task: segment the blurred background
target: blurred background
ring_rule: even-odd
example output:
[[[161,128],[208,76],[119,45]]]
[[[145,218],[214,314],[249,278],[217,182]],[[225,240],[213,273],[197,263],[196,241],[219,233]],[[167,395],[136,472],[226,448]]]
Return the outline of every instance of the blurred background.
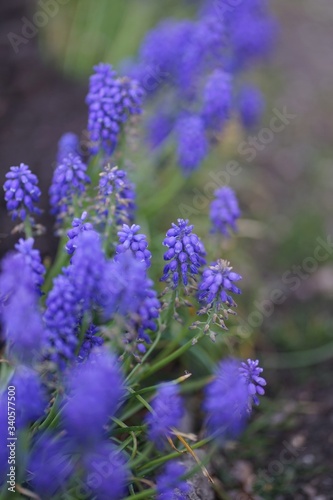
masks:
[[[227,242],[210,239],[211,253],[225,252],[237,271],[244,277],[237,318],[233,322],[236,335],[240,338],[240,354],[244,356],[257,355],[265,369],[270,387],[260,413],[237,446],[229,450],[220,459],[221,478],[232,498],[270,498],[274,499],[333,498],[333,394],[331,388],[333,361],[332,299],[333,295],[333,147],[333,93],[333,4],[331,0],[271,0],[269,4],[279,23],[279,34],[273,54],[251,77],[261,88],[266,98],[266,111],[259,129],[249,135],[232,122],[225,131],[219,146],[212,153],[202,169],[197,172],[177,191],[170,190],[167,212],[151,206],[141,215],[143,227],[147,218],[154,237],[150,247],[156,255],[163,255],[160,242],[171,221],[183,215],[184,206],[202,239],[210,233],[207,225],[208,203],[203,199],[200,209],[190,210],[200,205],[200,196],[209,176],[216,175],[223,179],[229,161],[237,162],[239,173],[226,179],[239,197],[242,213],[238,236]],[[2,0],[0,4],[0,164],[1,183],[10,166],[25,162],[38,174],[43,193],[45,235],[37,243],[45,258],[54,256],[56,241],[53,235],[53,220],[48,216],[47,191],[51,181],[58,141],[63,132],[72,131],[81,135],[86,128],[87,110],[84,102],[92,66],[103,60],[121,68],[136,53],[145,33],[161,19],[169,16],[190,17],[195,11],[197,2],[188,0],[56,0],[49,15],[40,19],[40,28],[28,23],[41,8],[34,0]],[[1,198],[0,255],[11,249],[17,236],[11,234],[12,225]],[[285,464],[280,458],[284,440],[293,443],[294,459]],[[278,115],[284,126],[272,133],[272,119]],[[197,371],[204,370],[204,352],[197,362]],[[19,39],[8,34],[22,35],[23,28],[29,36]],[[160,271],[157,257],[153,271],[158,276]],[[213,348],[207,343],[207,353]]]

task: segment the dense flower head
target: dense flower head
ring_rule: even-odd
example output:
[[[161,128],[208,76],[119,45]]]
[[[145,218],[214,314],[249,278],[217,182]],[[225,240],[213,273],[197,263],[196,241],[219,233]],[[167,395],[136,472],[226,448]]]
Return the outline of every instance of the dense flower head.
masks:
[[[67,447],[65,439],[46,434],[41,436],[37,434],[36,438],[36,442],[33,442],[32,451],[28,461],[29,481],[33,490],[42,498],[53,498],[61,492],[65,492],[67,483],[74,471],[74,465],[70,457],[70,452]]]
[[[145,235],[137,232],[140,231],[140,226],[134,224],[131,226],[124,224],[119,232],[118,230],[119,243],[116,248],[116,253],[118,254],[126,252],[130,249],[136,259],[140,261],[145,262],[147,268],[150,268],[151,253],[148,249],[148,243]]]
[[[86,187],[90,180],[86,172],[87,171],[87,167],[82,161],[79,156],[75,156],[70,153],[59,163],[54,172],[52,182],[49,191],[51,209],[51,213],[56,215],[59,220],[67,214],[69,207],[72,203],[74,196],[79,196],[85,191]]]
[[[131,115],[136,115],[141,113],[141,107],[143,95],[143,90],[137,81],[126,78],[118,78],[111,65],[101,63],[94,67],[94,73],[90,78],[90,83],[89,92],[86,99],[89,108],[88,129],[90,133],[90,138],[92,142],[91,151],[95,155],[98,151],[100,146],[107,155],[111,155],[116,148],[123,125]]]
[[[230,74],[218,69],[216,69],[208,78],[205,85],[203,96],[203,100],[202,117],[206,128],[217,132],[221,130],[223,126],[230,117],[232,105],[232,93],[233,89],[232,84],[232,78]]]
[[[7,354],[11,360],[19,361],[25,364],[29,364],[33,362],[40,356],[45,334],[38,305],[38,295],[34,284],[33,273],[31,268],[23,255],[19,253],[13,253],[5,257],[2,263],[2,271],[0,277],[0,316]]]
[[[33,369],[20,365],[16,370],[9,384],[15,386],[16,408],[16,428],[22,428],[35,421],[43,416],[47,405],[46,392],[42,384],[38,373]]]
[[[88,215],[86,211],[82,213],[81,218],[75,217],[72,222],[72,227],[67,233],[69,240],[66,245],[66,250],[69,255],[73,255],[77,246],[78,238],[79,234],[84,231],[88,231],[93,229],[92,223],[86,221],[87,215]]]
[[[237,100],[239,113],[242,123],[244,127],[250,129],[257,125],[263,113],[265,106],[264,98],[262,94],[258,88],[254,86],[247,85],[242,88],[240,92]]]
[[[44,282],[45,268],[42,263],[40,254],[39,250],[33,248],[34,243],[34,239],[32,238],[25,239],[21,238],[18,243],[15,244],[15,248],[19,253],[23,255],[26,262],[32,272],[33,281],[35,286],[38,291]]]
[[[136,197],[134,185],[130,181],[126,172],[115,167],[106,166],[100,176],[99,189],[99,196],[101,205],[100,210],[106,217],[110,217],[109,211],[114,207],[114,216],[116,224],[131,223],[134,219],[134,214],[136,209],[135,200]]]
[[[63,410],[63,422],[71,440],[79,447],[89,447],[91,443],[97,442],[102,438],[104,431],[104,427],[107,423],[109,418],[114,415],[125,393],[125,388],[123,376],[118,362],[115,356],[108,351],[101,348],[95,348],[86,361],[75,366],[68,375],[66,385],[68,398]]]
[[[96,498],[99,500],[120,500],[126,497],[126,489],[129,478],[129,471],[126,456],[113,445],[106,442],[102,442],[92,451],[85,455],[84,462],[86,473],[86,477],[85,482],[91,493],[90,498]],[[96,482],[94,473],[98,473],[99,481]],[[103,470],[102,475],[99,471]]]
[[[193,172],[201,163],[208,153],[208,142],[205,133],[204,123],[200,116],[196,115],[187,115],[181,117],[178,121],[176,125],[177,138],[178,142],[177,147],[178,161],[185,175],[187,175]]]
[[[148,437],[160,450],[164,447],[166,438],[172,436],[172,428],[176,428],[180,425],[184,412],[183,400],[179,394],[179,389],[177,385],[172,383],[163,383],[158,386],[157,392],[151,404],[153,412],[148,414],[145,420],[148,427]]]
[[[104,310],[104,315],[108,318],[118,315],[122,317],[130,331],[134,332],[137,340],[142,340],[149,343],[150,339],[147,330],[156,331],[156,325],[155,321],[159,314],[160,305],[156,292],[153,288],[153,281],[148,278],[145,263],[137,260],[130,251],[118,255],[116,259],[108,263],[105,273],[101,288],[101,304]]]
[[[242,376],[243,376],[248,387],[249,393],[252,400],[255,405],[259,405],[259,400],[257,395],[264,395],[265,393],[264,387],[266,386],[266,381],[260,374],[264,371],[259,365],[259,361],[255,360],[247,359],[247,361],[241,363],[240,372]]]
[[[237,437],[243,429],[246,423],[248,415],[248,399],[249,397],[248,386],[244,378],[240,372],[240,362],[235,359],[227,359],[219,363],[216,373],[216,377],[207,387],[203,407],[205,414],[208,433],[218,439],[222,439],[228,437]]]
[[[6,174],[6,180],[3,187],[5,194],[5,199],[8,211],[11,215],[13,220],[19,218],[24,221],[29,214],[41,214],[40,209],[35,205],[39,202],[41,193],[38,184],[38,180],[35,174],[32,173],[27,165],[21,163],[20,166],[14,166],[10,167],[10,171]]]
[[[47,343],[46,348],[47,354],[47,358],[56,363],[57,366],[62,367],[64,362],[74,359],[75,351],[78,342],[77,333],[78,326],[81,319],[81,308],[79,302],[78,291],[71,281],[68,270],[64,269],[62,273],[55,278],[53,282],[53,286],[46,299],[46,307],[44,315],[44,321],[47,332]]]
[[[188,494],[190,493],[191,489],[191,485],[181,478],[186,472],[186,468],[184,464],[181,463],[174,460],[172,460],[166,463],[163,473],[158,476],[156,481],[157,495],[157,500],[175,500],[189,498]]]
[[[213,232],[219,232],[225,236],[229,235],[229,225],[233,232],[237,230],[236,222],[240,215],[240,211],[237,198],[235,192],[230,187],[226,186],[215,191],[214,195],[215,197],[210,206],[210,216]]]
[[[84,336],[80,350],[78,356],[78,361],[81,362],[87,359],[90,354],[95,347],[100,347],[104,343],[104,339],[98,335],[100,333],[100,329],[96,326],[94,324],[90,324]]]
[[[188,220],[178,219],[178,224],[172,223],[172,228],[167,231],[166,236],[163,242],[164,246],[168,247],[167,251],[164,255],[164,260],[170,261],[164,268],[164,273],[161,281],[172,281],[174,289],[178,286],[180,281],[187,287],[190,278],[198,274],[200,267],[206,263],[205,258],[205,249],[199,237],[193,231],[193,225],[190,225]]]
[[[217,308],[218,310],[224,302],[228,306],[234,306],[236,305],[233,299],[229,294],[230,292],[240,294],[241,290],[233,284],[234,282],[243,278],[240,275],[232,271],[232,268],[229,262],[222,260],[218,260],[218,261],[211,263],[211,265],[204,270],[201,281],[199,285],[199,301]]]
[[[75,134],[71,132],[63,134],[58,143],[57,163],[61,163],[65,157],[69,154],[73,154],[75,156],[80,156],[80,146],[79,137]]]
[[[71,282],[77,292],[77,296],[83,312],[87,311],[93,307],[98,301],[100,285],[106,268],[106,259],[102,248],[100,235],[94,230],[81,232],[77,238],[77,247],[71,260],[71,264],[69,268],[69,273]]]

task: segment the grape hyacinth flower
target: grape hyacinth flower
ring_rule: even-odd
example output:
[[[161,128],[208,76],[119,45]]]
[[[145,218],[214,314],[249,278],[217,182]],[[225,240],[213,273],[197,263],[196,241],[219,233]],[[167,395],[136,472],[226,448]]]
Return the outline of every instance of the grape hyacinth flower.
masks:
[[[78,291],[71,281],[68,270],[64,269],[62,274],[58,275],[53,282],[53,286],[46,299],[46,307],[44,315],[44,321],[47,332],[47,337],[46,354],[47,358],[56,363],[59,368],[63,368],[64,363],[69,360],[73,360],[78,340],[77,335],[77,331],[81,318],[81,308],[79,302]]]
[[[67,233],[69,240],[66,245],[66,250],[69,255],[73,255],[77,246],[78,237],[81,232],[86,231],[93,230],[93,225],[89,222],[85,222],[87,217],[87,213],[88,212],[84,211],[80,218],[74,218],[72,224],[72,228]]]
[[[237,306],[233,299],[229,294],[230,292],[240,294],[241,290],[232,283],[243,278],[238,274],[232,271],[232,267],[230,267],[230,263],[224,260],[219,260],[212,263],[209,267],[204,270],[201,281],[199,285],[199,301],[208,305],[208,306],[216,308],[218,310],[223,307],[223,302],[228,306]]]
[[[195,115],[189,115],[180,118],[176,125],[176,129],[178,141],[177,151],[178,155],[178,161],[185,175],[188,175],[198,168],[198,167],[208,153],[208,142],[205,133],[204,123],[200,117]]]
[[[53,498],[61,492],[65,492],[67,483],[74,471],[74,465],[70,458],[70,452],[64,439],[47,434],[41,435],[37,435],[36,443],[33,443],[32,451],[29,459],[27,468],[30,474],[30,482],[35,492],[42,498]]]
[[[85,190],[87,185],[90,181],[90,179],[86,173],[87,167],[82,161],[79,156],[75,156],[72,154],[68,154],[56,168],[53,175],[52,183],[49,190],[51,210],[51,213],[56,216],[60,220],[67,214],[75,196],[80,196]]]
[[[199,237],[193,231],[193,225],[189,225],[189,220],[178,219],[178,224],[172,223],[172,228],[167,231],[166,236],[163,242],[164,246],[168,247],[167,251],[164,255],[164,260],[170,261],[164,268],[164,273],[161,281],[171,281],[173,288],[177,288],[181,279],[184,286],[187,286],[189,282],[189,277],[193,277],[198,274],[200,267],[206,263],[204,257],[206,253],[203,245]]]
[[[92,444],[100,441],[104,433],[104,427],[107,423],[109,418],[113,416],[118,408],[125,393],[124,378],[117,358],[107,350],[100,348],[95,348],[91,353],[86,362],[77,364],[68,375],[66,387],[68,398],[63,410],[63,422],[70,438],[76,446],[89,449]]]
[[[147,277],[145,263],[137,260],[130,251],[118,255],[116,260],[110,262],[106,269],[101,292],[102,300],[100,301],[107,319],[116,315],[121,316],[130,332],[134,331],[136,338],[130,340],[140,340],[150,343],[150,339],[147,330],[156,331],[156,325],[155,320],[159,315],[160,304],[156,292],[153,288],[153,281]]]
[[[240,216],[240,211],[237,198],[235,192],[230,187],[226,186],[216,190],[214,194],[215,198],[212,202],[210,208],[210,217],[212,224],[212,228],[213,232],[218,232],[227,237],[229,236],[228,225],[233,231],[237,231],[236,221]]]
[[[172,429],[179,427],[184,414],[183,400],[179,394],[179,390],[178,386],[172,383],[163,383],[158,386],[157,392],[151,404],[153,412],[148,414],[145,420],[148,427],[148,438],[155,444],[158,449],[162,449],[164,447],[166,438],[172,436]]]
[[[21,238],[18,243],[15,244],[15,248],[19,253],[23,255],[26,263],[31,270],[34,284],[36,290],[40,291],[41,286],[43,285],[45,272],[46,272],[44,265],[42,263],[40,254],[39,250],[33,248],[34,242],[34,238],[29,238],[25,240]]]
[[[221,130],[224,124],[230,117],[232,105],[232,80],[231,75],[217,68],[208,78],[205,87],[203,97],[203,102],[202,117],[206,128],[218,132]]]
[[[133,224],[131,227],[126,224],[124,224],[119,232],[118,230],[119,244],[116,248],[116,253],[118,254],[126,252],[130,249],[133,254],[138,261],[145,262],[146,268],[150,268],[151,253],[148,249],[148,243],[145,234],[137,234],[141,226]]]
[[[101,500],[120,500],[126,497],[126,487],[129,480],[129,473],[126,456],[113,445],[106,442],[97,444],[96,448],[84,457],[84,463],[87,474],[85,482],[90,491],[89,498],[95,498]],[[94,471],[103,471],[103,473],[98,475],[99,481],[95,481]]]
[[[107,166],[100,175],[99,190],[99,195],[100,203],[99,212],[112,219],[112,214],[109,214],[109,210],[114,209],[114,217],[117,225],[121,225],[124,223],[131,223],[134,219],[134,214],[136,209],[135,200],[136,196],[134,186],[129,179],[126,172],[115,167],[111,168]]]
[[[38,305],[38,294],[34,285],[33,273],[24,256],[19,253],[7,255],[2,262],[2,271],[0,277],[0,318],[5,341],[7,354],[10,358],[28,365],[34,362],[40,357],[45,334]]]
[[[237,100],[238,104],[238,108],[241,120],[244,127],[248,129],[251,129],[257,125],[264,111],[265,105],[264,98],[261,92],[257,87],[248,85],[248,86],[242,88]]]
[[[71,132],[63,134],[58,143],[57,164],[62,163],[65,157],[67,157],[70,153],[74,156],[80,156],[80,146],[79,137],[75,134]]]
[[[104,275],[106,266],[106,259],[102,248],[100,234],[93,230],[81,232],[77,239],[77,247],[71,261],[69,268],[69,274],[71,283],[77,292],[77,299],[81,308],[82,313],[86,312],[99,302],[101,281]]]
[[[109,64],[101,63],[93,68],[95,72],[90,78],[89,92],[86,99],[89,108],[88,129],[92,143],[91,150],[91,154],[96,154],[100,146],[107,155],[111,155],[116,147],[119,139],[123,124],[128,120],[130,116],[140,114],[143,96],[143,90],[137,81],[126,78],[117,78],[116,73]]]
[[[35,370],[21,365],[16,370],[13,377],[10,382],[16,389],[16,428],[22,428],[42,417],[47,406],[46,392],[42,385],[39,375]]]
[[[241,363],[240,372],[248,386],[249,393],[254,404],[259,406],[259,400],[257,395],[264,395],[265,393],[264,387],[266,386],[266,380],[259,375],[264,371],[259,365],[259,361],[255,360],[247,359],[247,361]]]
[[[81,362],[85,361],[88,358],[94,347],[99,347],[103,345],[104,339],[97,335],[100,333],[100,329],[93,324],[90,324],[84,336],[78,357],[78,361]]]
[[[14,220],[19,217],[23,222],[29,214],[40,214],[41,210],[35,205],[39,202],[41,193],[38,184],[38,180],[36,175],[32,173],[27,165],[21,163],[20,166],[14,166],[10,167],[10,171],[6,174],[6,180],[3,187],[5,194],[5,199],[8,211],[12,216],[13,221]]]
[[[175,500],[184,498],[189,498],[189,494],[191,490],[191,486],[186,481],[181,478],[187,471],[185,466],[179,462],[172,460],[166,463],[163,473],[158,476],[156,482],[157,496],[157,500]]]
[[[203,407],[206,417],[206,424],[209,435],[217,439],[221,440],[227,437],[235,438],[241,433],[246,423],[248,416],[248,404],[249,394],[248,385],[244,379],[240,371],[240,361],[233,359],[227,359],[219,363],[216,373],[216,377],[207,387]]]

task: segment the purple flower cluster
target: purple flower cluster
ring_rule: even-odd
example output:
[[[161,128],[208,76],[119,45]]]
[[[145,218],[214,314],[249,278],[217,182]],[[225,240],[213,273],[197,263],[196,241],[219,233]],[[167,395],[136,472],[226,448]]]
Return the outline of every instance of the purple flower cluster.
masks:
[[[215,197],[210,206],[210,216],[213,232],[219,232],[225,236],[229,236],[228,225],[233,231],[237,231],[236,221],[240,216],[240,211],[237,198],[235,192],[230,187],[226,186],[215,191],[214,195]]]
[[[145,234],[137,234],[141,226],[133,224],[131,227],[124,223],[121,230],[117,232],[119,239],[119,243],[116,249],[116,253],[119,254],[126,252],[130,249],[130,250],[138,261],[145,262],[147,268],[150,268],[151,253],[148,249],[148,243]]]
[[[52,182],[49,191],[51,209],[51,213],[56,216],[59,221],[67,214],[75,196],[79,197],[85,191],[86,187],[90,180],[86,172],[87,171],[87,167],[82,161],[79,156],[75,156],[71,153],[63,158],[61,163],[59,163],[54,172]]]
[[[176,428],[180,425],[184,412],[183,402],[179,392],[178,386],[172,383],[164,383],[159,386],[156,394],[151,404],[153,412],[148,414],[145,420],[148,428],[148,437],[160,450],[164,447],[166,438],[172,436],[172,428]]]
[[[132,75],[137,78],[148,91],[147,97],[153,97],[154,113],[149,119],[148,127],[149,131],[148,136],[153,147],[163,144],[170,134],[177,141],[178,161],[186,175],[198,167],[209,151],[210,144],[214,144],[217,134],[232,116],[232,110],[238,107],[234,89],[237,85],[239,73],[249,69],[271,50],[276,31],[274,22],[267,8],[265,0],[249,0],[232,5],[226,0],[206,0],[195,21],[173,20],[163,21],[146,35],[139,51],[138,61],[132,68]],[[256,112],[254,98],[252,104],[249,99],[242,106],[245,115],[252,121]],[[165,113],[164,108],[166,95],[170,101]],[[159,100],[158,92],[163,89],[163,95]]]
[[[213,262],[209,267],[204,270],[201,281],[199,285],[199,301],[219,310],[224,303],[228,306],[235,306],[236,304],[233,299],[229,294],[230,292],[240,294],[241,290],[233,284],[234,282],[242,279],[240,275],[232,271],[229,262],[222,260],[218,260],[217,262]]]
[[[2,271],[0,275],[0,318],[3,332],[5,336],[7,356],[11,359],[30,365],[40,357],[45,335],[44,329],[41,316],[38,305],[38,300],[39,294],[35,286],[35,278],[32,270],[24,255],[20,253],[14,253],[7,256],[2,262]]]
[[[261,375],[263,369],[259,365],[259,361],[255,360],[247,359],[247,361],[241,363],[240,372],[248,386],[249,393],[252,400],[255,405],[259,405],[259,400],[257,394],[261,396],[265,394],[264,388],[266,385],[266,381]]]
[[[228,359],[221,362],[216,371],[216,377],[207,387],[203,407],[206,417],[206,426],[209,434],[218,439],[222,439],[226,437],[237,437],[243,429],[246,423],[248,416],[248,401],[249,397],[248,386],[240,372],[240,361],[233,359]]]
[[[156,325],[155,321],[159,314],[160,304],[157,298],[157,294],[153,288],[153,282],[147,276],[145,263],[137,260],[130,251],[118,255],[116,259],[107,265],[101,291],[101,302],[107,318],[119,315],[125,319],[130,330],[134,329],[137,339],[150,342],[150,338],[146,332],[146,330],[156,331]]]
[[[172,223],[172,228],[167,231],[166,236],[163,242],[164,246],[168,247],[167,251],[164,255],[164,260],[170,261],[164,268],[164,273],[161,281],[171,281],[174,288],[178,287],[180,279],[185,287],[189,284],[189,277],[193,277],[198,274],[200,267],[206,263],[205,258],[205,249],[199,237],[193,231],[193,225],[189,225],[189,220],[178,219],[178,224]]]
[[[67,401],[63,409],[63,422],[70,438],[77,447],[89,450],[92,445],[100,442],[103,438],[105,432],[104,427],[107,423],[109,418],[114,415],[125,394],[125,388],[123,375],[116,357],[102,348],[93,350],[86,362],[76,365],[69,374],[66,380]]]
[[[29,267],[31,269],[33,281],[36,288],[39,291],[44,282],[45,268],[42,263],[40,254],[39,250],[33,248],[34,242],[34,238],[29,238],[25,240],[21,238],[17,244],[16,242],[15,248],[18,252],[24,256],[26,263]]]
[[[92,142],[91,151],[95,155],[101,147],[105,154],[110,156],[116,148],[123,125],[129,118],[132,115],[140,114],[143,95],[143,90],[137,81],[126,78],[118,78],[110,65],[101,63],[93,68],[95,72],[90,78],[90,83],[89,92],[86,99],[89,108],[88,129],[90,133],[90,138]]]
[[[34,422],[43,416],[45,410],[47,405],[46,392],[42,384],[38,373],[30,367],[20,365],[16,370],[13,377],[9,383],[15,387],[16,397],[16,428],[22,428]]]
[[[158,476],[156,482],[157,496],[157,500],[172,500],[183,499],[187,498],[191,490],[191,486],[187,482],[181,478],[186,472],[186,467],[179,462],[175,461],[171,461],[166,464],[163,473]]]
[[[177,124],[177,130],[178,144],[177,148],[178,156],[178,160],[185,174],[189,174],[198,167],[208,153],[208,142],[205,135],[204,123],[200,116],[196,115],[188,115],[180,118]]]
[[[80,156],[80,148],[79,137],[75,134],[71,132],[63,134],[58,143],[57,162],[59,165],[70,153],[74,156]]]
[[[88,231],[93,229],[93,225],[89,222],[85,222],[87,217],[87,213],[85,210],[80,218],[74,218],[72,222],[72,228],[67,233],[69,240],[66,245],[66,250],[69,255],[73,255],[77,246],[79,234],[84,231]]]
[[[38,180],[35,174],[32,173],[27,165],[21,163],[20,166],[12,166],[6,176],[6,180],[3,187],[5,194],[5,199],[8,211],[12,216],[13,221],[14,219],[19,218],[24,221],[29,214],[35,214],[37,215],[41,213],[40,209],[35,205],[39,202],[41,193],[38,184]]]
[[[129,179],[126,172],[115,167],[111,168],[105,167],[100,177],[99,188],[99,192],[100,206],[99,211],[107,217],[111,218],[111,223],[113,219],[112,215],[114,215],[115,220],[118,225],[122,225],[124,223],[131,223],[134,219],[134,214],[136,209],[135,200],[136,196],[134,186]],[[114,214],[108,212],[112,209],[114,210]]]

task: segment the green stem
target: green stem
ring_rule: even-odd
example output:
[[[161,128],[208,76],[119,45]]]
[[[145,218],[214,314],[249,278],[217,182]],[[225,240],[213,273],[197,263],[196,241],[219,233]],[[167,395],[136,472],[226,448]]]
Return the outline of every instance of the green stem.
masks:
[[[129,374],[126,379],[126,383],[130,385],[131,380],[136,373],[142,366],[149,356],[154,350],[160,339],[161,335],[161,330],[159,327],[159,330],[157,334],[155,339],[149,349],[145,354],[142,359],[142,363],[141,364],[137,364]]]
[[[52,266],[49,270],[46,276],[45,282],[42,290],[46,293],[51,289],[52,282],[54,277],[58,276],[61,270],[68,262],[69,256],[65,250],[64,246],[67,240],[67,236],[63,236],[59,242],[58,251],[54,262]]]
[[[30,219],[28,215],[24,221],[24,228],[26,239],[27,239],[33,236],[31,220]]]
[[[134,495],[131,495],[123,499],[126,500],[138,500],[148,498],[155,498],[151,495],[155,495],[157,489],[151,488],[148,489]]]
[[[198,341],[204,336],[204,332],[200,332],[194,339],[191,339],[178,349],[168,356],[162,359],[154,364],[143,373],[141,380],[142,380],[150,376],[157,371],[161,369],[172,361],[179,357],[194,345],[194,341]]]

